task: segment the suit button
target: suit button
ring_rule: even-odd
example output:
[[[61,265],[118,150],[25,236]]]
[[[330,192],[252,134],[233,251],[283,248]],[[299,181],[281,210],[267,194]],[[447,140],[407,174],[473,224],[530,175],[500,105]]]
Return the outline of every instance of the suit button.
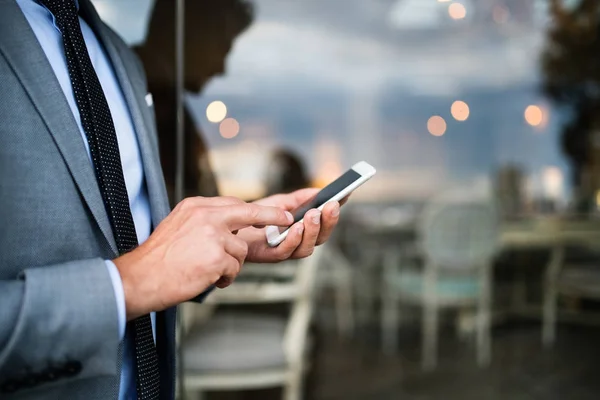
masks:
[[[9,380],[5,382],[0,386],[0,392],[7,393],[11,393],[16,392],[20,387],[20,383],[17,381],[13,380]]]
[[[68,377],[72,377],[77,375],[81,372],[82,368],[82,364],[78,361],[72,361],[67,363],[64,367],[63,372],[64,370],[64,375]]]

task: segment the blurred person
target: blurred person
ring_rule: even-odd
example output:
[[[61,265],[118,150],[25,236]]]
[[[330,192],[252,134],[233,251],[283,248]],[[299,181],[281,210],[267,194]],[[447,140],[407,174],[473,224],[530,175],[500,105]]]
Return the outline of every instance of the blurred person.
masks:
[[[177,118],[176,99],[175,10],[172,0],[157,0],[152,13],[145,42],[134,49],[142,61],[147,75],[149,92],[153,95],[162,166],[171,203],[174,204],[174,191],[176,171],[176,128]],[[242,0],[204,0],[186,2],[185,15],[185,72],[184,83],[186,92],[200,93],[208,81],[213,77],[224,73],[226,59],[235,38],[251,24],[253,16],[250,4]],[[185,197],[197,195],[214,196],[218,195],[218,186],[210,164],[207,146],[187,107],[184,111],[184,189]]]
[[[288,225],[292,219],[289,211],[317,192],[311,189],[269,197],[250,204],[231,197],[193,197],[185,199],[171,212],[159,159],[154,116],[148,98],[143,66],[126,44],[101,21],[90,0],[0,0],[0,224],[0,398],[5,399],[174,399],[175,373],[175,329],[176,305],[191,299],[201,300],[213,286],[224,288],[234,280],[244,261],[273,262],[310,256],[315,246],[327,240],[338,220],[339,204],[331,204],[322,211],[311,210],[304,223],[294,225],[288,238],[277,248],[267,247],[263,225]]]
[[[272,156],[267,169],[266,184],[266,195],[269,196],[278,193],[290,193],[305,188],[309,187],[309,179],[306,172],[304,164],[298,155],[289,150],[280,149],[276,151]]]

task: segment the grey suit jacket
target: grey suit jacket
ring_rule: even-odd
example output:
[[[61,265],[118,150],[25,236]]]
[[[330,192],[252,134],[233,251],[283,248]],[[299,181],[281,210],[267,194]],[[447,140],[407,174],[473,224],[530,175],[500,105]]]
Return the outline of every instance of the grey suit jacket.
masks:
[[[117,399],[121,360],[115,295],[104,260],[117,257],[116,245],[94,173],[74,118],[52,69],[20,9],[14,0],[0,0],[0,399]],[[95,32],[112,63],[130,110],[138,137],[150,200],[153,225],[157,225],[170,211],[159,161],[153,111],[146,104],[147,87],[142,65],[121,39],[101,22],[89,0],[79,0],[82,15]],[[161,369],[161,399],[174,398],[175,309],[170,309],[157,314],[157,340]]]

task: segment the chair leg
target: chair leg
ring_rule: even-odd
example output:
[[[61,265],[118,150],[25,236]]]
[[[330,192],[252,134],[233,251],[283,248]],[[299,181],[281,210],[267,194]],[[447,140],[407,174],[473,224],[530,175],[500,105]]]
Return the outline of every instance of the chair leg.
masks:
[[[397,300],[393,294],[391,289],[384,284],[382,291],[381,319],[382,351],[386,354],[391,355],[396,353],[398,341],[397,334],[399,326],[399,305]]]
[[[438,328],[438,309],[439,307],[437,297],[438,275],[436,266],[428,262],[425,267],[424,274],[424,286],[422,303],[423,303],[422,333],[423,337],[422,352],[422,368],[427,371],[434,370],[437,364]]]
[[[424,305],[424,313],[422,322],[423,326],[422,363],[422,368],[427,371],[435,370],[437,363],[438,328],[438,306],[433,302],[426,302]]]
[[[293,373],[292,375],[286,384],[283,389],[283,400],[300,400],[303,398],[302,387],[302,370]]]
[[[491,301],[492,295],[490,271],[490,266],[484,266],[480,272],[480,279],[481,291],[479,296],[477,318],[477,358],[478,364],[482,367],[488,366],[491,361]]]
[[[455,328],[457,338],[463,341],[466,341],[474,337],[477,330],[477,312],[473,312],[473,310],[469,308],[459,309],[456,317]]]
[[[347,337],[352,337],[354,330],[355,321],[354,320],[352,288],[353,283],[352,274],[352,269],[343,255],[339,254],[337,251],[332,254],[332,261],[335,262],[334,267],[336,270],[334,275],[336,278],[336,308],[338,332]]]
[[[382,280],[380,285],[381,293],[381,335],[382,351],[386,354],[391,355],[396,353],[398,341],[397,335],[399,326],[399,302],[393,287],[393,280],[398,267],[398,255],[393,251],[388,251],[384,257],[383,270],[381,276]]]
[[[554,345],[556,337],[556,324],[557,302],[557,294],[555,284],[554,282],[545,282],[543,313],[543,322],[542,341],[544,346],[549,347]]]
[[[378,271],[376,269],[380,261],[380,252],[378,248],[368,247],[364,250],[367,254],[362,269],[357,271],[360,274],[356,276],[354,289],[357,302],[356,303],[357,307],[356,320],[357,325],[361,328],[367,326],[371,323],[374,299],[376,295],[375,288],[375,283],[372,278]]]
[[[543,324],[542,331],[542,341],[544,346],[550,347],[554,344],[556,336],[557,302],[557,285],[556,283],[564,256],[564,249],[561,247],[557,247],[552,250],[551,259],[546,272],[544,286]]]

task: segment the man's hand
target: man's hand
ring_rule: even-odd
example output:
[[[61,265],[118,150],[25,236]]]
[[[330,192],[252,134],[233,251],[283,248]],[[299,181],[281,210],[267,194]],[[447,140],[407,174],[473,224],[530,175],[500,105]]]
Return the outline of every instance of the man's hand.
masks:
[[[307,257],[313,253],[315,246],[322,244],[328,239],[339,220],[340,206],[344,204],[347,199],[343,199],[340,203],[335,202],[327,203],[322,212],[315,209],[308,211],[304,218],[303,223],[297,223],[292,226],[286,239],[278,246],[274,248],[269,247],[266,240],[264,229],[259,229],[252,227],[240,230],[238,236],[248,242],[248,251],[247,260],[253,262],[277,262],[289,259],[294,259]],[[278,207],[290,211],[294,209],[318,193],[320,189],[304,189],[286,195],[280,194],[256,201],[254,204]]]
[[[221,288],[228,286],[237,275],[247,255],[248,249],[247,243],[235,235],[236,231],[247,227],[268,225],[287,226],[293,221],[291,214],[278,207],[246,203],[238,199],[222,197],[210,198],[195,197],[183,200],[159,225],[147,241],[134,250],[114,260],[122,279],[128,320],[153,311],[159,311],[195,297],[213,284]]]

